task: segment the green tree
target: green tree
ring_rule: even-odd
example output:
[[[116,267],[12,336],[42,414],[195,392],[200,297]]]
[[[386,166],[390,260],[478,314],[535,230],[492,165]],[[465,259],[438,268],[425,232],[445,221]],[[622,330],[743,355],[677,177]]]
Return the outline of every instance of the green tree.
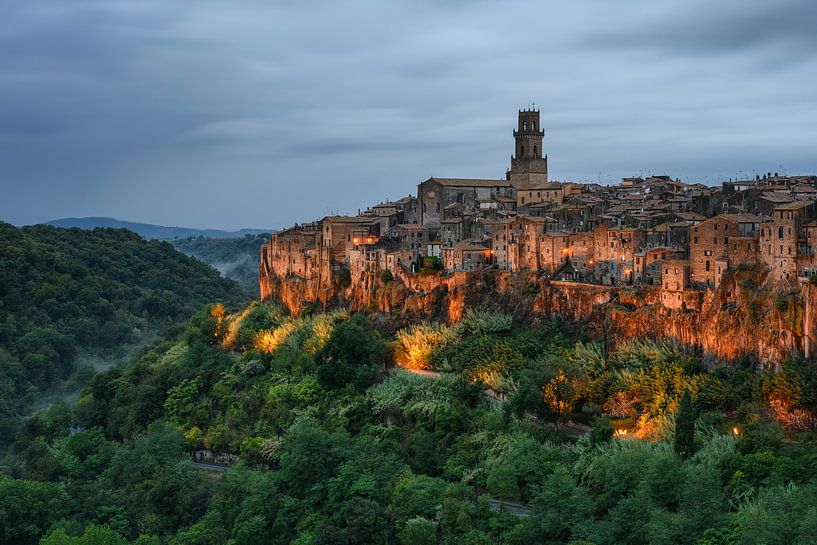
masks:
[[[695,451],[695,439],[694,435],[695,423],[695,417],[690,390],[685,389],[681,398],[675,424],[674,449],[677,455],[684,459],[689,458]]]
[[[104,526],[90,525],[83,531],[82,535],[75,537],[70,536],[61,528],[57,528],[40,541],[40,545],[128,545],[128,541],[122,536],[116,532]],[[141,543],[145,543],[144,539]]]
[[[361,391],[375,382],[379,369],[383,365],[387,350],[385,343],[362,316],[358,316],[337,326],[331,337],[318,356],[317,378],[322,385],[328,388],[341,388],[349,384]]]
[[[596,446],[605,444],[610,442],[614,433],[610,418],[607,416],[603,416],[595,419],[593,421],[589,437],[591,445]]]
[[[400,545],[435,545],[437,542],[437,523],[422,517],[416,517],[407,521],[404,527],[399,533],[398,537]]]
[[[69,500],[62,487],[55,484],[11,479],[0,477],[0,545],[21,545],[36,544],[43,533],[65,514],[69,505]]]

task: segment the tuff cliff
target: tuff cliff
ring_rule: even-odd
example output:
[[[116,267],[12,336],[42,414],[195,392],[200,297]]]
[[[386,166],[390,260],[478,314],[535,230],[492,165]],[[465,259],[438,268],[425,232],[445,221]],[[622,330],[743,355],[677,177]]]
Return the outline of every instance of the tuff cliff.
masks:
[[[358,277],[346,282],[328,281],[319,278],[275,277],[261,267],[260,282],[262,299],[275,297],[292,313],[297,314],[313,304],[322,309],[344,306],[353,310],[387,314],[398,324],[427,319],[457,321],[468,307],[503,310],[524,323],[554,318],[580,329],[592,338],[602,339],[610,345],[636,337],[670,338],[702,354],[705,360],[738,360],[747,356],[773,366],[793,354],[812,356],[812,348],[817,332],[812,316],[817,306],[817,287],[809,283],[783,288],[768,281],[766,271],[759,267],[727,272],[717,289],[684,291],[684,309],[669,310],[660,303],[660,286],[629,287],[625,288],[549,280],[546,276],[534,273],[487,270],[447,275],[436,273],[426,275],[402,273],[392,280],[385,281],[373,275]]]

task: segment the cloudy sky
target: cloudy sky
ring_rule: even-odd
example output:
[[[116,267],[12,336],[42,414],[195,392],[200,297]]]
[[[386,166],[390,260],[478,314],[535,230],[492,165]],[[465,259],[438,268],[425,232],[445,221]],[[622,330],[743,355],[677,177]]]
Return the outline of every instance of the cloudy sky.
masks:
[[[0,30],[0,220],[21,224],[69,216],[106,216],[161,224],[225,228],[275,228],[335,212],[356,213],[359,207],[408,194],[427,176],[503,177],[512,151],[516,110],[533,102],[541,109],[552,179],[611,182],[624,175],[659,173],[711,184],[753,172],[817,173],[817,4],[813,0],[504,2],[456,0],[281,1],[257,0],[29,0],[3,2]]]

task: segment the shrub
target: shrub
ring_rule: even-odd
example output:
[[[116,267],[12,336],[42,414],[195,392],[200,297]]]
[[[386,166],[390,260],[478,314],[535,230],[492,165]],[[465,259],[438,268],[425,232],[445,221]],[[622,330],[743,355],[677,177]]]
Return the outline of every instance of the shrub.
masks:
[[[443,264],[439,257],[434,256],[422,257],[421,273],[429,273],[442,270],[443,268]]]
[[[393,273],[389,270],[385,270],[380,273],[380,279],[384,284],[392,282],[394,279]]]
[[[400,356],[402,366],[413,369],[431,369],[431,355],[435,347],[445,339],[445,326],[423,324],[410,327],[397,332],[397,340],[399,344]]]
[[[384,363],[386,352],[386,345],[359,314],[356,318],[345,322],[336,327],[331,337],[318,355],[317,377],[322,386],[333,388],[340,388],[348,384],[352,385],[360,392],[375,382],[380,366]]]

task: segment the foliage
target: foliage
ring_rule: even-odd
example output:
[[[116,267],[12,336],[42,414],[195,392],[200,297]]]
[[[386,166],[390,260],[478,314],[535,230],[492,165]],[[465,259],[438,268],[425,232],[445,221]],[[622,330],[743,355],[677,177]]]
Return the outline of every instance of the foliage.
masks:
[[[178,251],[205,262],[220,272],[223,276],[236,282],[249,294],[258,294],[258,276],[260,249],[270,238],[270,234],[248,234],[242,237],[228,238],[191,237],[173,240],[172,244]]]
[[[130,366],[94,374],[73,408],[56,405],[33,416],[16,430],[12,454],[3,461],[3,471],[15,477],[0,479],[0,525],[6,543],[216,544],[415,543],[445,544],[532,543],[615,545],[763,543],[810,543],[817,527],[817,460],[809,435],[781,429],[768,405],[771,399],[785,399],[791,409],[812,410],[814,369],[798,361],[787,362],[777,376],[745,366],[711,371],[670,343],[649,341],[627,343],[608,353],[598,344],[578,343],[557,325],[544,323],[526,330],[499,313],[469,313],[460,325],[414,325],[393,334],[386,325],[343,311],[288,318],[275,304],[262,303],[233,314],[216,305],[201,310],[181,333],[147,347]],[[240,458],[221,473],[196,468],[190,461],[190,450],[206,448]],[[429,375],[389,367],[386,339],[391,339],[395,360],[439,371]],[[519,503],[532,514],[521,518],[495,502]],[[671,435],[685,443],[676,456]],[[276,342],[254,342],[264,331]],[[581,433],[580,423],[592,424],[589,433]]]
[[[339,388],[349,384],[361,391],[375,382],[379,369],[384,363],[386,352],[386,343],[368,327],[364,320],[358,319],[344,322],[335,329],[326,344],[317,355],[318,366],[316,375],[320,384],[330,388]]]
[[[116,360],[123,358],[126,346],[140,344],[150,332],[161,332],[188,318],[205,303],[217,299],[234,305],[244,298],[234,282],[221,278],[211,267],[175,251],[169,243],[145,240],[130,231],[111,229],[80,230],[38,226],[19,228],[0,222],[0,388],[0,446],[8,439],[9,422],[39,395],[55,388],[77,369],[77,362],[89,353]]]
[[[695,447],[695,439],[694,435],[695,427],[695,418],[691,395],[689,390],[685,389],[681,398],[677,415],[675,421],[675,430],[673,447],[676,454],[683,458],[688,458],[694,453]]]
[[[395,358],[400,365],[412,369],[429,369],[431,365],[431,356],[435,347],[444,341],[448,330],[445,326],[434,324],[421,324],[397,331],[397,336],[399,355]]]

